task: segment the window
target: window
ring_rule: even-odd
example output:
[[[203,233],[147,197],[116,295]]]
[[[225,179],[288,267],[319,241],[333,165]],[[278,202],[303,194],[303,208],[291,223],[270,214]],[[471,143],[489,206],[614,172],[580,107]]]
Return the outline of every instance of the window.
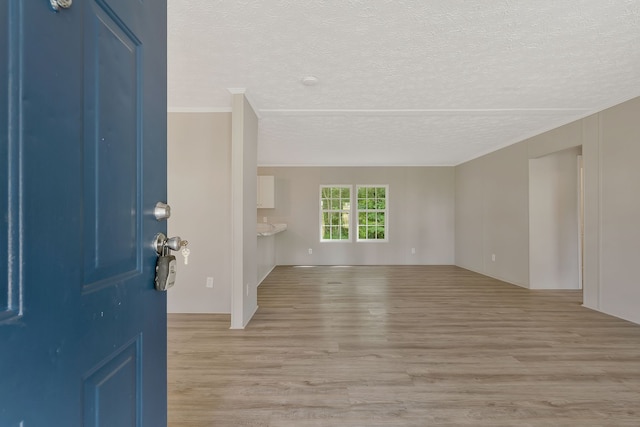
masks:
[[[320,191],[321,220],[320,241],[350,241],[350,222],[351,200],[351,186],[321,186]]]
[[[388,186],[378,186],[362,185],[356,187],[357,197],[357,241],[387,241],[387,202]]]
[[[356,220],[353,224],[357,242],[368,242],[373,241],[384,242],[388,241],[388,230],[387,226],[388,214],[388,185],[356,185],[352,203],[352,185],[340,185],[338,186],[320,186],[320,241],[324,242],[333,241],[352,241],[351,222],[352,204],[354,207],[354,213]]]

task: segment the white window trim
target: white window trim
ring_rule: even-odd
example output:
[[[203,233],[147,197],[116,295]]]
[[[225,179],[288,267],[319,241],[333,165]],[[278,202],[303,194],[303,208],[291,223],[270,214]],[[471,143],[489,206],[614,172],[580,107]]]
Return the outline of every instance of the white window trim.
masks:
[[[388,242],[389,238],[389,184],[383,184],[377,185],[371,184],[356,184],[352,196],[354,200],[352,203],[352,211],[355,212],[355,218],[354,231],[356,242],[361,243],[383,243]],[[363,210],[366,212],[384,212],[385,216],[385,239],[361,239],[358,237],[359,233],[359,213],[362,211],[358,209],[358,188],[372,188],[374,187],[379,188],[385,188],[385,210]]]
[[[353,242],[353,230],[354,206],[353,202],[354,198],[354,186],[351,184],[324,184],[319,186],[318,208],[319,216],[319,221],[318,226],[320,241],[322,243],[349,243]],[[322,224],[324,210],[322,208],[322,188],[335,188],[340,187],[349,188],[349,200],[350,204],[349,215],[349,239],[323,239]]]

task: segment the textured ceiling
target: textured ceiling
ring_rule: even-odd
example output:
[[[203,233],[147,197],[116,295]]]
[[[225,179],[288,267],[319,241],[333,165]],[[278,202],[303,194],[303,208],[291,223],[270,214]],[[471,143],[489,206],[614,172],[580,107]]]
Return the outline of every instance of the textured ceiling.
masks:
[[[168,111],[230,111],[231,98],[228,88],[243,88],[260,117],[258,164],[263,165],[454,165],[640,95],[640,0],[530,0],[512,1],[432,0],[406,1],[376,0],[349,1],[275,0],[258,1],[168,0]],[[315,87],[301,84],[301,77],[315,75],[320,81]]]

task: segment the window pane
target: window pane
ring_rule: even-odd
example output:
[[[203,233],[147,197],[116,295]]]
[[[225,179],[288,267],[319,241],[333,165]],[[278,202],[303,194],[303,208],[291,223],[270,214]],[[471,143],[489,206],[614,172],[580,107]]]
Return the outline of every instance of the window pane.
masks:
[[[320,197],[321,219],[321,240],[340,240],[349,239],[349,211],[351,206],[350,195],[351,190],[350,187],[338,186],[332,187],[321,187]]]
[[[381,187],[359,186],[357,189],[357,206],[358,210],[357,223],[358,240],[386,240],[386,187]]]
[[[336,229],[335,225],[332,225],[326,228],[330,229],[329,230],[329,239],[333,239],[335,238],[334,236],[336,233]]]
[[[374,227],[367,227],[367,239],[375,239],[376,237],[376,228]]]
[[[341,230],[341,239],[349,239],[349,231],[347,227],[342,227]]]

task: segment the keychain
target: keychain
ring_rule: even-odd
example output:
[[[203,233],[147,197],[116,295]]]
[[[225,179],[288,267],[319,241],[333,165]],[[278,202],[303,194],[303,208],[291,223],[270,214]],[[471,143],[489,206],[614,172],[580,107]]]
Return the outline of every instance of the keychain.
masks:
[[[190,253],[190,249],[186,247],[182,247],[184,248],[181,251],[181,252],[184,258],[184,264],[187,265],[188,265],[188,257]]]
[[[162,233],[157,233],[154,244],[158,255],[156,266],[155,288],[160,291],[165,291],[174,285],[176,277],[177,267],[176,257],[170,252],[180,250],[184,258],[184,263],[188,265],[188,257],[190,250],[185,246],[189,245],[187,240],[183,240],[178,236],[168,238]]]
[[[170,254],[170,250],[167,246],[163,246],[162,254],[158,257],[156,267],[155,288],[160,291],[165,291],[174,285],[176,274],[176,257]]]

